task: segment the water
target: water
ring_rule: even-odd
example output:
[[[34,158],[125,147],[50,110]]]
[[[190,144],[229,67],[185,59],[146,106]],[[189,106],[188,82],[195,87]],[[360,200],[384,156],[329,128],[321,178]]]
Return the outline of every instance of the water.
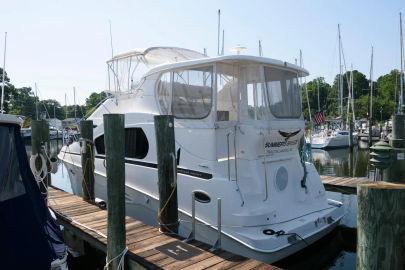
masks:
[[[341,149],[326,150],[318,149],[312,149],[312,154],[313,162],[318,171],[322,175],[345,176],[356,177],[373,177],[373,171],[370,167],[369,162],[369,151],[365,149],[354,148],[352,153],[348,148],[343,148]]]
[[[357,195],[347,195],[334,192],[327,192],[328,199],[329,198],[343,202],[345,215],[341,222],[341,226],[328,235],[328,236],[296,254],[276,263],[277,266],[288,269],[322,269],[337,270],[356,269],[356,262],[355,243],[356,239],[355,234],[357,211]],[[348,149],[339,149],[326,151],[314,149],[312,154],[314,164],[320,174],[340,176],[350,176],[363,177],[372,176],[368,162],[369,158],[369,154],[367,150],[357,149],[355,148],[352,154]],[[58,167],[58,171],[52,175],[52,185],[68,192],[73,193],[73,188],[66,168],[61,162]],[[57,155],[62,145],[61,141],[51,141],[51,155]],[[28,156],[31,152],[31,145],[26,146]]]

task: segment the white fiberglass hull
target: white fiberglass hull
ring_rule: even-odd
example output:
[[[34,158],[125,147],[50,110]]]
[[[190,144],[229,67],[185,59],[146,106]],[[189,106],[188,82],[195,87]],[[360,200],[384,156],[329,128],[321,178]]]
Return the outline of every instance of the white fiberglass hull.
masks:
[[[343,208],[337,206],[336,202],[330,202],[329,207],[325,209],[297,217],[296,219],[286,221],[278,225],[246,226],[238,226],[231,228],[226,224],[226,220],[222,220],[222,229],[221,248],[236,254],[255,259],[268,263],[274,262],[284,258],[300,250],[310,244],[318,240],[330,232],[338,225],[343,215]],[[154,226],[158,226],[157,215],[157,210],[159,206],[158,198],[142,190],[136,189],[126,184],[125,196],[126,204],[126,214],[147,224]],[[218,238],[216,224],[207,224],[197,220],[196,229],[196,239],[214,246]],[[70,162],[68,157],[64,163],[68,170],[72,186],[72,189],[75,194],[81,194],[81,182],[82,176],[80,164]],[[182,206],[179,204],[179,217],[180,221],[179,234],[186,239],[190,234],[191,230],[191,216],[189,212],[182,210]],[[107,202],[106,176],[95,173],[95,187],[96,197]],[[264,229],[270,229],[277,231],[283,230],[286,234],[277,237],[273,235],[269,236],[262,233]],[[251,241],[242,240],[247,238],[251,239]],[[212,211],[216,213],[215,207]]]

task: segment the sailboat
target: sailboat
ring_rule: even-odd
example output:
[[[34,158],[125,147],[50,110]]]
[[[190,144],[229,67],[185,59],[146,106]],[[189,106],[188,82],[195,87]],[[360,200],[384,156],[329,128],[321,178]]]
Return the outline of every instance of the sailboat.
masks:
[[[338,79],[339,107],[339,112],[340,116],[337,119],[326,121],[326,125],[319,125],[318,129],[311,136],[311,147],[316,149],[337,148],[349,147],[350,134],[348,130],[343,129],[342,119],[343,111],[343,78],[342,53],[343,53],[341,37],[340,29],[340,25],[338,25],[339,47],[339,75]],[[348,113],[349,111],[349,106],[352,105],[353,110],[353,102],[349,103],[352,99],[352,90],[353,84],[349,82],[349,92]],[[318,83],[318,113],[323,113],[321,110],[319,100],[319,81]],[[357,144],[357,133],[353,133],[353,144]],[[353,111],[353,121],[354,119],[354,109]],[[351,75],[351,82],[353,79]]]
[[[110,90],[113,94],[87,118],[94,122],[95,168],[95,195],[102,200],[107,201],[103,115],[110,113],[125,113],[126,152],[125,165],[126,174],[125,185],[126,214],[149,224],[158,225],[157,214],[159,206],[156,143],[153,116],[167,114],[175,116],[175,132],[179,222],[179,234],[187,238],[191,232],[192,194],[196,197],[196,239],[214,246],[218,238],[217,221],[217,197],[222,199],[221,219],[222,223],[221,248],[238,254],[270,263],[289,256],[324,236],[336,227],[344,214],[341,203],[328,199],[318,173],[312,163],[304,162],[299,155],[299,143],[304,134],[304,121],[302,115],[300,89],[297,78],[308,75],[306,70],[293,64],[264,57],[238,54],[210,57],[193,50],[173,47],[153,47],[143,50],[136,50],[115,56],[107,62],[110,73]],[[74,142],[62,148],[58,156],[67,168],[74,190],[80,190],[82,176],[80,143]]]

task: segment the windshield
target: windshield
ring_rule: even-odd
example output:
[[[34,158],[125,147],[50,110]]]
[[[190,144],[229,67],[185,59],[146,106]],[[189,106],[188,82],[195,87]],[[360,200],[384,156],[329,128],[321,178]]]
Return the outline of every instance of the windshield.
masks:
[[[297,76],[295,72],[268,67],[264,67],[264,79],[262,74],[263,66],[258,64],[227,64],[221,63],[217,65],[217,121],[252,120],[269,120],[273,114],[276,118],[299,118],[301,115],[301,102]]]
[[[266,90],[268,96],[269,106],[271,111],[274,116],[281,118],[297,118],[301,116],[301,101],[298,82],[297,75],[296,73],[289,71],[276,69],[269,67],[264,67],[265,82]]]

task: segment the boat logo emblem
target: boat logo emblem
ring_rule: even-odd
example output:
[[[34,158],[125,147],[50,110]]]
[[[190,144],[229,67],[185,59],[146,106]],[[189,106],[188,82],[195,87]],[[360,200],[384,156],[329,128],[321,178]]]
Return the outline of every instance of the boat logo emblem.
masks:
[[[288,132],[280,131],[280,130],[278,131],[280,135],[284,137],[285,138],[285,142],[286,142],[292,137],[298,134],[301,130],[300,128],[299,130],[292,132]]]

